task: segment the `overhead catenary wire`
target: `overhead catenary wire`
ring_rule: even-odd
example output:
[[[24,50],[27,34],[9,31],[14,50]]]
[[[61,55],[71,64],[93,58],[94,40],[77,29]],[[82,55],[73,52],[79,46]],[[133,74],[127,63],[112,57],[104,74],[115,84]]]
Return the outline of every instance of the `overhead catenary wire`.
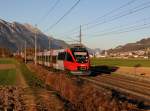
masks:
[[[129,32],[136,31],[144,29],[150,28],[150,23],[146,23],[148,24],[144,23],[144,24],[135,26],[133,27],[134,26],[130,27],[127,28],[114,31],[103,33],[98,34],[94,35],[95,34],[91,35],[93,37],[91,38],[96,37],[100,37],[108,35],[112,35],[125,33]]]
[[[150,7],[150,2],[146,2],[133,8],[128,10],[123,13],[123,12],[117,14],[117,15],[111,17],[110,16],[108,20],[104,20],[104,21],[98,23],[97,21],[96,23],[91,25],[92,26],[87,27],[83,27],[83,30],[87,29],[85,30],[87,30],[95,28],[95,27],[103,24],[108,23],[115,20],[119,19],[128,15],[129,15],[133,14],[142,10]],[[74,33],[78,33],[76,32],[78,31],[74,32]]]
[[[127,28],[125,27],[129,28],[129,26],[134,27],[139,26],[137,24],[141,23],[146,24],[145,22],[146,20],[150,20],[150,17],[146,17],[148,18],[145,18],[138,20],[131,24],[131,22],[129,25],[119,26],[108,28],[101,30],[97,32],[93,32],[96,33],[100,32],[103,33],[107,33],[109,29],[109,33],[111,31],[116,31],[114,30],[119,29],[123,27]],[[87,35],[89,35],[88,33]]]
[[[96,22],[98,19],[98,21],[102,19],[100,18],[103,18],[112,14],[118,11],[121,11],[119,10],[127,6],[128,6],[138,0],[132,0],[128,2],[115,9],[114,9],[107,13],[99,17],[94,20],[89,22],[82,25],[83,26],[89,25]]]
[[[138,0],[132,0],[124,4],[119,7],[114,9],[99,17],[98,17],[95,19],[87,23],[82,24],[81,26],[83,27],[95,22],[96,20],[100,20],[105,17],[114,13],[127,6],[135,2],[136,1]],[[78,26],[66,32],[62,33],[62,34],[66,33],[71,32],[78,29]]]
[[[90,29],[95,27],[99,25],[102,25],[102,24],[109,23],[110,22],[121,18],[125,16],[130,15],[139,11],[143,10],[142,10],[150,7],[150,2],[147,2],[131,9],[123,14],[123,13],[120,13],[117,16],[113,16],[112,18],[105,21],[100,22],[92,25],[92,26],[86,28],[86,30],[92,29]],[[141,5],[142,7],[140,7]],[[139,8],[140,7],[140,8]]]
[[[54,23],[49,27],[44,31],[46,31],[50,30],[56,26],[57,24],[63,20],[65,16],[66,16],[79,4],[81,0],[78,0],[67,12]]]
[[[43,22],[49,15],[56,7],[59,3],[60,1],[61,0],[56,0],[56,2],[54,4],[43,17],[42,16],[38,23],[38,24],[42,24],[40,23]]]

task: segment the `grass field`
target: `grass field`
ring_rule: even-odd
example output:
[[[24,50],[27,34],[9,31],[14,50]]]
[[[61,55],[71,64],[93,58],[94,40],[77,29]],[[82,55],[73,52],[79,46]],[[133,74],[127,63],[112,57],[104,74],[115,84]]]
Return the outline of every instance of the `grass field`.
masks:
[[[143,67],[150,67],[150,60],[138,59],[119,59],[105,58],[92,58],[91,60],[91,64],[96,66],[100,65],[115,66],[124,66],[133,67],[138,64],[140,64],[142,68]]]
[[[16,81],[16,69],[7,69],[7,66],[6,69],[1,69],[0,72],[0,85],[15,85]],[[0,58],[0,64],[14,64],[17,62],[13,59],[9,58]]]
[[[17,62],[13,59],[9,58],[0,58],[0,64],[15,64]]]
[[[21,63],[20,66],[21,73],[22,73],[25,79],[30,87],[33,87],[36,88],[34,87],[39,88],[44,88],[45,87],[44,82],[36,77],[34,73],[30,71],[24,63]]]
[[[0,85],[15,85],[16,79],[16,70],[14,69],[6,69],[4,70],[0,70]]]

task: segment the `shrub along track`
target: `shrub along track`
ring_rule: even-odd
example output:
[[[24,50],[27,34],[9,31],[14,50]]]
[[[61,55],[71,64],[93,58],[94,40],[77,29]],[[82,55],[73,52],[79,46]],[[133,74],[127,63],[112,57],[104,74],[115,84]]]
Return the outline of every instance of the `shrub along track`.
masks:
[[[128,99],[124,99],[124,101],[117,97],[117,95],[111,90],[107,88],[99,87],[99,86],[92,83],[79,77],[65,75],[65,72],[56,71],[56,72],[49,71],[45,68],[41,66],[38,65],[36,66],[32,64],[28,64],[28,68],[33,72],[43,81],[48,85],[50,86],[59,92],[59,94],[67,100],[72,104],[73,104],[74,108],[79,111],[98,111],[96,110],[103,111],[119,111],[124,110],[133,111],[143,111],[147,110],[142,107],[138,107],[138,105],[128,101]],[[87,77],[82,77],[85,78]],[[94,84],[94,88],[93,86]]]

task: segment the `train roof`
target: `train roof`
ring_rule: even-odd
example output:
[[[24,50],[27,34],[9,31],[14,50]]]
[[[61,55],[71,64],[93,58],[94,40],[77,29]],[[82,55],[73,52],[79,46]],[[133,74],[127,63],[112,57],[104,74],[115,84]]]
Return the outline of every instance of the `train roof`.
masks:
[[[69,48],[81,48],[86,47],[82,44],[70,44]]]

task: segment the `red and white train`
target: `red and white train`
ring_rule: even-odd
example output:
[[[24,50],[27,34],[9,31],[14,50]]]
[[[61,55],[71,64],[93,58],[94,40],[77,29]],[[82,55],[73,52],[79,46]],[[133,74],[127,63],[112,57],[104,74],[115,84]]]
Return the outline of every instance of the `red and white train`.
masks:
[[[37,63],[41,65],[43,65],[49,67],[53,67],[54,69],[63,70],[69,70],[71,73],[79,75],[81,74],[85,74],[89,75],[90,73],[89,68],[90,70],[90,61],[88,51],[87,52],[86,48],[82,47],[74,47],[70,48],[56,50],[53,50],[41,52],[40,51],[37,55]]]

